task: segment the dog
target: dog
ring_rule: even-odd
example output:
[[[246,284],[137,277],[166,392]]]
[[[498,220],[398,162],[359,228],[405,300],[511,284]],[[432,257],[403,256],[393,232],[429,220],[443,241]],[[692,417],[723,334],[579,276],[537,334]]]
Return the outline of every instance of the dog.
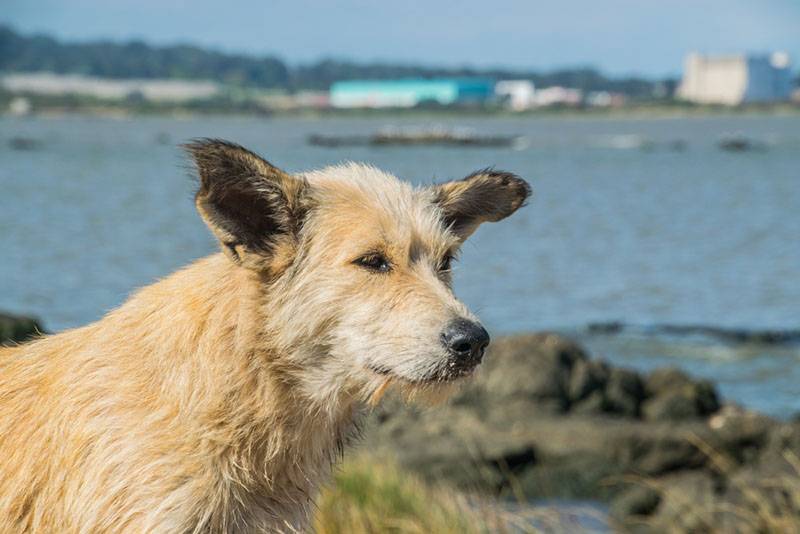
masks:
[[[297,175],[288,174],[242,146],[221,140],[201,139],[185,145],[200,175],[196,206],[222,250],[134,293],[128,301],[93,324],[0,350],[0,532],[294,532],[308,529],[314,497],[366,411],[391,386],[407,396],[442,396],[471,374],[482,358],[490,337],[472,313],[454,297],[451,287],[451,265],[461,244],[482,222],[503,220],[523,205],[531,192],[528,183],[513,174],[491,170],[478,171],[461,180],[417,188],[373,167],[351,163]]]

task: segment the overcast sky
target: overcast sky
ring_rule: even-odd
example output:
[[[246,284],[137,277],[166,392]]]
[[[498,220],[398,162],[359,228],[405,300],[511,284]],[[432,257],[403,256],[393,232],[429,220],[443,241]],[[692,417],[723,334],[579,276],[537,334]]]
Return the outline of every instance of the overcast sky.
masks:
[[[385,60],[436,65],[506,66],[536,69],[592,65],[612,74],[639,74],[657,76],[680,73],[684,55],[691,50],[715,53],[786,50],[793,56],[795,70],[800,62],[800,0],[550,0],[483,0],[423,1],[335,0],[314,2],[295,0],[0,0],[0,20],[24,32],[44,32],[69,40],[113,39],[117,40],[142,39],[156,44],[195,43],[227,51],[277,55],[293,63],[332,57],[360,60]]]

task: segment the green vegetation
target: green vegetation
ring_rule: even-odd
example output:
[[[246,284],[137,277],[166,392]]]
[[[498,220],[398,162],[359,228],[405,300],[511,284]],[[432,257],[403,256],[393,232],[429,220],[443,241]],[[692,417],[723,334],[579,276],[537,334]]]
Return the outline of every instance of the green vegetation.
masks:
[[[504,69],[446,68],[383,63],[362,64],[330,59],[307,65],[290,67],[282,60],[272,56],[256,57],[238,54],[228,54],[188,45],[157,47],[138,41],[123,43],[104,41],[81,43],[65,43],[47,36],[23,36],[7,26],[0,25],[0,72],[33,72],[40,71],[112,78],[137,78],[210,79],[233,86],[280,89],[291,91],[307,89],[325,90],[335,81],[354,79],[386,79],[416,77],[484,77],[498,79],[529,79],[539,86],[561,85],[588,91],[608,91],[624,93],[631,98],[651,98],[657,88],[674,83],[668,80],[661,83],[634,77],[611,79],[588,67],[558,70],[549,73]]]
[[[272,57],[255,58],[242,55],[225,54],[187,45],[163,47],[153,47],[139,41],[134,41],[124,44],[104,41],[76,44],[66,44],[46,36],[22,36],[6,26],[0,26],[0,71],[19,72],[47,71],[63,74],[76,74],[112,78],[146,78],[211,79],[233,85],[252,86],[268,88],[285,87],[289,84],[289,73],[285,64],[279,59]]]
[[[85,113],[95,115],[140,115],[187,114],[192,115],[219,114],[264,115],[272,112],[253,99],[225,94],[206,99],[191,100],[183,102],[164,102],[133,98],[119,100],[105,99],[80,94],[46,95],[31,93],[12,94],[0,88],[0,115],[15,97],[22,96],[26,98],[37,113]]]
[[[537,532],[533,525],[547,525],[549,531],[553,531],[553,515],[540,511],[513,514],[503,510],[498,503],[471,499],[451,489],[427,485],[418,478],[403,471],[390,461],[362,456],[348,461],[337,471],[334,482],[319,498],[314,530],[319,534],[423,533],[460,534],[474,534],[492,532]]]

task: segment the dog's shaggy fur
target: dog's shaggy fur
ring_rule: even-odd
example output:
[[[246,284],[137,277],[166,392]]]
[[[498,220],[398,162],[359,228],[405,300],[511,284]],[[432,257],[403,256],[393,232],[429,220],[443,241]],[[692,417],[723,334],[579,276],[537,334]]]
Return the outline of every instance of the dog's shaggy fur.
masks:
[[[511,174],[485,170],[459,181],[416,189],[374,168],[354,163],[292,177],[242,147],[222,141],[203,140],[187,145],[200,174],[197,209],[220,242],[224,253],[210,256],[133,295],[125,304],[94,324],[0,351],[0,532],[262,532],[306,530],[315,493],[350,436],[368,399],[376,400],[390,383],[408,394],[440,392],[475,367],[457,362],[441,341],[442,331],[452,320],[477,321],[450,291],[449,261],[463,240],[482,222],[503,219],[522,205],[530,192],[527,183]]]

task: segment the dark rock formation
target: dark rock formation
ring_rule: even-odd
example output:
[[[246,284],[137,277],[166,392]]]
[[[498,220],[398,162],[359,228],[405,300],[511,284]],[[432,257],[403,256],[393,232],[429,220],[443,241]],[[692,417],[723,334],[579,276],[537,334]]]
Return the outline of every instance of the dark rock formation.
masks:
[[[407,467],[431,479],[444,479],[464,489],[500,493],[523,493],[528,498],[590,498],[610,501],[612,516],[627,527],[655,531],[674,522],[688,528],[702,528],[720,521],[737,524],[726,503],[753,508],[752,494],[740,490],[743,483],[773,505],[775,497],[759,487],[767,486],[766,473],[790,477],[794,467],[785,452],[800,456],[800,423],[783,423],[731,406],[722,406],[714,387],[707,381],[693,379],[677,369],[665,369],[644,375],[589,358],[580,346],[556,334],[512,336],[495,342],[479,374],[447,405],[428,409],[389,402],[379,409],[375,423],[367,430],[367,449],[391,454]],[[800,485],[794,485],[795,499],[800,503]]]
[[[43,145],[41,141],[36,139],[24,137],[13,137],[8,140],[8,145],[11,149],[15,150],[24,151],[32,151],[41,149]]]
[[[703,325],[680,325],[668,324],[638,325],[612,321],[610,322],[590,323],[587,327],[587,331],[592,334],[615,335],[623,333],[634,333],[642,335],[665,335],[678,337],[697,336],[712,338],[725,343],[736,344],[749,344],[780,345],[796,343],[800,343],[800,329],[787,329],[783,330],[731,328]]]
[[[655,371],[647,377],[646,384],[647,400],[643,403],[642,410],[645,419],[654,420],[679,420],[709,415],[717,411],[720,407],[719,400],[713,386],[710,382],[693,380],[684,373],[676,369],[665,369]]]
[[[752,139],[746,137],[742,135],[737,134],[735,135],[727,135],[720,139],[718,143],[719,148],[725,151],[732,152],[764,151],[768,148],[765,143]]]
[[[437,129],[402,129],[392,128],[369,135],[354,135],[338,136],[314,134],[308,137],[307,141],[310,145],[331,148],[346,146],[446,146],[469,147],[491,147],[495,148],[510,147],[523,141],[522,137],[513,135],[505,136],[487,136],[468,131]]]

